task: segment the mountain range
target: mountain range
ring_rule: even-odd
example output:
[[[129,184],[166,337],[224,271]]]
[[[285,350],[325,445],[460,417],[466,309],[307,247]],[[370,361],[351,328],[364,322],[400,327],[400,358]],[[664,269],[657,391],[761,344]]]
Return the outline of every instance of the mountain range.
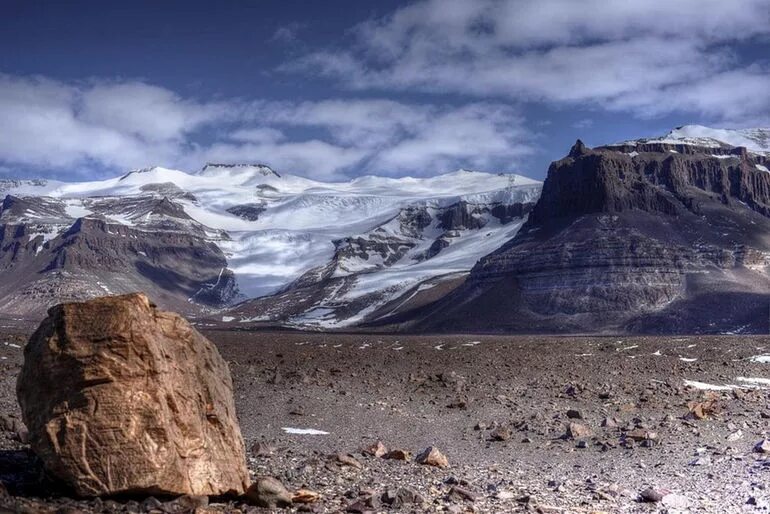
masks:
[[[50,305],[71,299],[144,290],[160,305],[206,322],[242,328],[279,325],[323,329],[359,327],[380,330],[558,332],[763,332],[769,329],[770,129],[723,130],[687,125],[658,138],[642,139],[590,148],[578,141],[564,158],[552,163],[544,183],[518,175],[463,170],[430,178],[360,177],[348,182],[329,183],[277,173],[265,165],[209,164],[195,174],[158,167],[132,171],[109,180],[73,183],[44,180],[0,180],[0,316],[38,319]]]

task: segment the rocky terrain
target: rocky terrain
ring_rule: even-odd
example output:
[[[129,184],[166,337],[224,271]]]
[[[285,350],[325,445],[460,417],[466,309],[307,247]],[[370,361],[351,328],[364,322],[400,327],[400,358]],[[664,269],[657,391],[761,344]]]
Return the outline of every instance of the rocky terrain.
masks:
[[[221,351],[233,374],[236,409],[247,450],[247,462],[251,476],[272,475],[296,495],[291,511],[334,512],[614,512],[695,512],[718,513],[766,512],[770,506],[767,488],[770,460],[765,444],[770,416],[770,338],[753,336],[729,337],[699,336],[677,337],[404,336],[218,331],[205,333]],[[40,481],[40,467],[20,437],[14,390],[26,334],[3,334],[0,350],[0,401],[4,430],[0,436],[0,479],[10,494],[0,501],[9,512],[192,512],[269,512],[233,499],[188,496],[177,499],[148,496],[78,500],[55,483]],[[427,447],[435,447],[447,460],[448,468],[417,463],[416,458]],[[389,450],[391,458],[379,457],[378,440]],[[432,463],[443,463],[434,453]]]
[[[705,138],[684,137],[634,141],[590,149],[578,140],[567,156],[551,165],[541,196],[521,230],[513,239],[478,262],[463,285],[432,305],[400,318],[410,329],[452,331],[461,330],[539,332],[767,333],[770,308],[768,264],[770,259],[770,158],[766,152],[752,151]]]

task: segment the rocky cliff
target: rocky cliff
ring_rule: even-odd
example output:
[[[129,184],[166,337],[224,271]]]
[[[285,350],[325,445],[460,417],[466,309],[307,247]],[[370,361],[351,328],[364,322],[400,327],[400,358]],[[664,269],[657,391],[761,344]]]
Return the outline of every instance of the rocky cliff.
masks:
[[[415,326],[432,330],[601,331],[668,332],[767,332],[770,307],[770,176],[767,155],[738,147],[665,140],[630,142],[591,149],[578,140],[566,157],[551,164],[540,199],[516,237],[477,263],[465,284],[420,316]]]

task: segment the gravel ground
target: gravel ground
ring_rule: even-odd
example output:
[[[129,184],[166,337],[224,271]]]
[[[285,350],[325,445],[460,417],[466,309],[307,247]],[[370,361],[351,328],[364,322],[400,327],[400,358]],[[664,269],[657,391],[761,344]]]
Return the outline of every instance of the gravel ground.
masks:
[[[317,512],[684,512],[770,512],[770,454],[755,451],[755,445],[770,433],[770,360],[751,358],[770,354],[770,337],[690,337],[402,336],[276,332],[207,331],[230,365],[235,383],[235,398],[252,473],[277,477],[291,490],[308,489],[320,494],[320,500],[293,508]],[[54,485],[41,480],[39,466],[16,435],[12,420],[18,413],[14,390],[24,336],[0,335],[0,412],[11,421],[0,437],[0,478],[10,493],[3,501],[16,512],[190,511],[196,499],[156,502],[134,499],[75,501]],[[361,450],[377,442],[416,455],[431,445],[450,461],[447,469],[362,454]],[[213,499],[198,511],[251,511],[256,509],[227,499]],[[318,435],[287,433],[285,428],[325,431]],[[639,495],[644,494],[657,502],[640,502]]]

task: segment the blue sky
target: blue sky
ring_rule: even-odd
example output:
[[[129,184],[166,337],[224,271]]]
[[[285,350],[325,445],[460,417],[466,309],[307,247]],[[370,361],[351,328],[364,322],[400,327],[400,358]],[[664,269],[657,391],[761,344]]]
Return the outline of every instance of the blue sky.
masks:
[[[661,134],[678,125],[696,123],[724,127],[770,126],[770,0],[649,0],[641,1],[569,0],[275,1],[51,2],[6,0],[0,4],[0,177],[38,176],[66,180],[107,177],[134,168],[157,165],[195,171],[206,162],[265,162],[278,170],[330,181],[366,174],[427,176],[463,167],[544,177],[549,162],[563,156],[578,136],[590,145]]]

